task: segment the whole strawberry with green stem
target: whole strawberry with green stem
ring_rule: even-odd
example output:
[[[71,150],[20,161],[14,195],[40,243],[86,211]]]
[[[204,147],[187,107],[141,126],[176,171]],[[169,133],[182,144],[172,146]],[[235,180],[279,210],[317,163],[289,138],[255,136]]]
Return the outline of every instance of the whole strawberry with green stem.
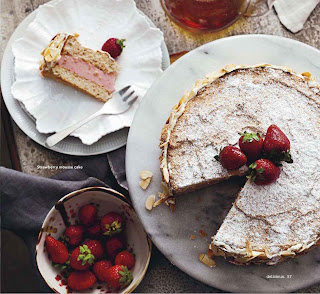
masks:
[[[214,158],[222,164],[222,166],[228,170],[235,170],[241,167],[247,163],[247,158],[245,154],[238,148],[230,145],[225,147],[221,150],[220,151],[219,155],[215,156]]]
[[[266,185],[270,184],[274,182],[279,178],[280,174],[281,171],[279,167],[274,164],[274,163],[267,159],[260,159],[249,165],[250,174],[248,177],[248,179],[258,185]]]
[[[247,156],[248,162],[252,162],[260,157],[263,149],[263,145],[264,143],[263,139],[260,135],[260,134],[255,132],[251,133],[247,133],[246,130],[244,133],[240,133],[241,136],[239,140],[239,146],[242,152]]]
[[[122,53],[124,46],[125,48],[124,42],[127,40],[123,39],[111,38],[104,43],[102,47],[102,51],[108,52],[111,56],[111,57],[116,58]]]
[[[118,289],[123,288],[127,286],[132,282],[133,278],[132,273],[126,266],[120,265],[114,265],[106,270],[106,274],[105,279],[108,285],[114,289]]]
[[[80,270],[85,270],[89,268],[94,262],[95,261],[95,257],[91,252],[87,245],[83,245],[78,247],[73,250],[70,256],[70,265],[73,269]]]
[[[45,240],[45,244],[50,257],[52,261],[53,262],[57,264],[64,264],[69,258],[69,253],[67,247],[61,242],[55,239],[51,236],[47,235]]]
[[[265,154],[266,157],[272,161],[277,164],[280,164],[282,160],[288,163],[292,163],[293,161],[290,152],[290,142],[288,138],[282,131],[279,127],[273,124],[274,125],[270,125],[267,131],[264,141],[263,150]]]
[[[125,223],[125,220],[123,216],[119,214],[114,212],[110,212],[102,217],[100,223],[103,234],[107,236],[113,236],[113,235],[121,233],[123,231]]]

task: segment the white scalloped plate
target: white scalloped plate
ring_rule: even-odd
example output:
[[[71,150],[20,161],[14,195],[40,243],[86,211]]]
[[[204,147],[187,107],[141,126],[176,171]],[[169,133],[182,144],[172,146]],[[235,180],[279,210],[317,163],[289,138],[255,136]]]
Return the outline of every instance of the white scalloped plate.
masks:
[[[84,8],[67,6],[76,0],[51,1],[51,2],[39,8],[34,22],[35,13],[31,14],[18,28],[9,41],[2,63],[2,89],[5,102],[12,116],[22,130],[34,140],[43,145],[47,136],[38,132],[48,133],[60,130],[94,111],[101,106],[100,102],[67,86],[40,77],[38,69],[41,58],[40,52],[50,38],[58,31],[75,32],[81,32],[80,42],[89,47],[98,49],[105,40],[112,36],[103,29],[103,25],[109,26],[115,21],[109,17],[105,23],[103,18],[97,11],[103,11],[104,16],[109,9],[104,1],[98,0],[85,9],[86,14],[95,16],[85,23],[86,28],[72,26],[72,16],[67,12],[71,10],[80,11]],[[161,73],[161,65],[164,70],[169,64],[169,56],[163,40],[162,33],[156,29],[149,19],[136,9],[134,1],[129,0],[113,0],[106,3],[117,2],[122,8],[118,13],[125,10],[128,15],[121,15],[121,19],[125,18],[131,29],[122,28],[121,36],[127,39],[127,46],[118,61],[122,69],[116,84],[117,88],[129,83],[136,85],[143,96],[153,82]],[[123,146],[126,142],[127,130],[122,127],[130,126],[135,110],[134,108],[129,115],[110,120],[107,116],[102,117],[85,126],[73,134],[90,146],[83,145],[78,139],[69,137],[52,149],[62,153],[77,155],[91,155],[107,152]],[[28,112],[37,119],[37,131],[31,118],[21,109],[19,102],[14,99],[9,91],[14,79],[13,66],[13,58],[10,46],[15,40],[22,36],[24,37],[15,43],[14,50],[16,57],[16,74],[17,81],[13,87],[15,96],[23,102]],[[44,22],[41,16],[64,4],[66,14],[62,17],[54,16],[60,20],[49,28],[44,25],[42,29],[37,22]],[[90,44],[93,31],[95,35],[94,43]],[[118,22],[118,36],[121,31],[121,26]],[[143,48],[143,39],[148,45]],[[135,33],[143,29],[144,33]],[[111,33],[116,36],[115,29]],[[22,43],[24,50],[20,50]],[[95,143],[102,135],[102,139]],[[31,23],[26,32],[26,27]],[[78,4],[85,0],[79,0]],[[24,51],[24,57],[20,56]],[[54,31],[49,33],[50,28]],[[137,27],[133,27],[134,22]]]

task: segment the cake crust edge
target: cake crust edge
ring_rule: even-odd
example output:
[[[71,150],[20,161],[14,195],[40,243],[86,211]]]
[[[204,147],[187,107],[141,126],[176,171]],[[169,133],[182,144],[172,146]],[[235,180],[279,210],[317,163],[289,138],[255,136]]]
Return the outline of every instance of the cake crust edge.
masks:
[[[209,180],[207,184],[198,184],[182,189],[174,189],[170,182],[170,176],[167,159],[167,154],[171,132],[174,128],[177,121],[183,113],[188,102],[196,96],[199,90],[215,81],[217,79],[229,73],[239,69],[254,68],[262,68],[266,67],[280,69],[286,72],[297,76],[308,82],[313,82],[313,87],[317,87],[320,91],[320,84],[314,83],[315,79],[311,78],[311,74],[307,72],[300,74],[285,66],[277,66],[265,63],[248,66],[249,65],[238,65],[230,64],[221,69],[209,74],[204,78],[196,81],[190,92],[185,92],[177,104],[173,108],[168,119],[163,127],[161,132],[159,148],[161,149],[160,162],[160,169],[162,177],[162,187],[167,198],[180,194],[193,191],[212,184],[214,182]],[[320,233],[314,240],[306,245],[300,244],[296,244],[292,246],[282,246],[282,251],[275,255],[271,255],[266,251],[256,251],[252,250],[250,244],[243,248],[237,251],[230,248],[226,248],[226,244],[216,244],[212,241],[209,247],[209,256],[221,256],[229,259],[230,262],[237,265],[260,264],[265,263],[268,265],[274,265],[289,258],[293,258],[306,253],[316,247],[320,247]],[[216,181],[219,182],[228,178],[223,178]]]
[[[310,80],[314,81],[311,77],[310,73],[306,72],[307,73],[300,74],[285,66],[277,66],[266,63],[260,63],[262,64],[248,65],[239,65],[229,64],[218,70],[208,74],[203,79],[197,80],[192,88],[189,92],[186,91],[177,104],[173,108],[166,122],[161,131],[159,147],[161,151],[159,158],[160,162],[160,169],[162,177],[162,186],[167,197],[173,196],[188,192],[191,192],[210,185],[214,182],[217,183],[228,179],[232,176],[241,176],[245,175],[247,171],[244,172],[239,170],[232,171],[231,175],[214,181],[210,181],[206,184],[203,183],[191,185],[185,188],[176,188],[170,181],[170,174],[168,166],[168,161],[167,154],[171,133],[173,130],[179,117],[183,114],[186,106],[190,100],[194,98],[201,89],[206,86],[225,75],[239,69],[258,68],[262,68],[266,67],[280,69],[286,72],[300,77],[309,82]],[[319,85],[316,86],[320,89]]]

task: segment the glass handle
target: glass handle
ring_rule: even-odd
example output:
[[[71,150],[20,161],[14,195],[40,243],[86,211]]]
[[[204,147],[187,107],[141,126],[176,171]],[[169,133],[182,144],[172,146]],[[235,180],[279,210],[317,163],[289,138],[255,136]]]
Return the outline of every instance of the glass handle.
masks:
[[[269,7],[269,1],[267,0],[248,0],[248,3],[246,8],[243,14],[244,17],[256,17],[263,16],[270,12],[272,8],[272,6]]]

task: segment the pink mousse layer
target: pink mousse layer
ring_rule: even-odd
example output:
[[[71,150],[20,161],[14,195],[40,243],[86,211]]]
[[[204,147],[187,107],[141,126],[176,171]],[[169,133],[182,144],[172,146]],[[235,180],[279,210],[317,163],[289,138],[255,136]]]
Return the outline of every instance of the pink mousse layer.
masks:
[[[105,88],[110,92],[116,91],[114,87],[117,75],[113,73],[108,73],[101,70],[94,65],[84,61],[82,59],[78,58],[68,55],[62,55],[58,62],[58,65],[76,74],[81,77],[91,81]]]

